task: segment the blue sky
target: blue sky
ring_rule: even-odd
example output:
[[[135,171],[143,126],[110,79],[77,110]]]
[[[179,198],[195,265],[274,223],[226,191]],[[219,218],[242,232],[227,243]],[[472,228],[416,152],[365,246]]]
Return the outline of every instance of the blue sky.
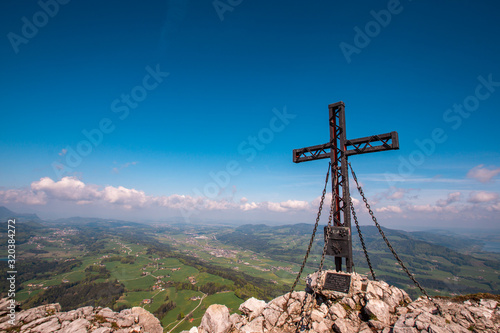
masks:
[[[498,14],[500,5],[490,1],[358,1],[354,3],[327,1],[179,1],[93,1],[43,0],[39,2],[4,1],[0,5],[1,60],[0,97],[0,204],[21,212],[35,212],[46,218],[80,215],[147,220],[167,220],[175,217],[193,220],[312,222],[327,166],[327,160],[292,164],[292,149],[328,142],[328,104],[342,100],[346,103],[347,137],[352,138],[398,130],[401,150],[358,156],[350,159],[384,224],[406,228],[417,226],[461,226],[498,227],[500,156],[496,131],[500,120],[500,52]]]

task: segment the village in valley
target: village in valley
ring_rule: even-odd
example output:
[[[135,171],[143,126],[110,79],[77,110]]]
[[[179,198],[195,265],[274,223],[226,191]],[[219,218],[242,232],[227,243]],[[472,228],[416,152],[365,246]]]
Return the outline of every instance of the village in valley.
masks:
[[[212,303],[225,303],[235,312],[244,300],[236,295],[238,289],[232,280],[196,268],[180,259],[170,256],[165,256],[151,250],[151,245],[146,242],[134,242],[129,238],[116,236],[111,228],[100,234],[92,231],[92,227],[80,226],[75,228],[64,225],[49,224],[51,226],[32,233],[22,248],[22,254],[28,263],[36,261],[45,265],[22,281],[18,293],[18,300],[30,306],[36,305],[38,294],[50,293],[53,288],[74,288],[83,283],[117,283],[124,286],[123,292],[117,295],[113,305],[115,309],[129,308],[135,306],[139,306],[157,315],[165,326],[169,325],[176,332],[200,320],[205,309]],[[172,248],[174,253],[179,253],[179,257],[193,257],[200,263],[257,277],[266,281],[271,285],[290,285],[299,268],[298,264],[272,260],[266,256],[249,250],[227,245],[217,240],[217,236],[225,228],[200,227],[184,227],[153,225],[154,232],[148,233],[154,241]],[[161,307],[168,303],[172,308],[163,312]]]

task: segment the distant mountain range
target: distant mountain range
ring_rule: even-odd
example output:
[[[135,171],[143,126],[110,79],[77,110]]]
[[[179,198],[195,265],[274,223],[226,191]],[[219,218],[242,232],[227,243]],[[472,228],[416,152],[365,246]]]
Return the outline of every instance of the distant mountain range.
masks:
[[[5,220],[3,219],[15,218],[19,220],[25,221],[29,221],[40,222],[43,221],[35,214],[18,213],[14,212],[3,206],[0,206],[0,219]]]

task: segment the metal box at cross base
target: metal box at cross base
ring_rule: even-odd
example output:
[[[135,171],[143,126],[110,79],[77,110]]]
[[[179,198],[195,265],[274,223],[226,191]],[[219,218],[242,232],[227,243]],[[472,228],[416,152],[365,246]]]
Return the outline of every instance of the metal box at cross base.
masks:
[[[324,230],[325,240],[327,244],[326,250],[326,254],[329,255],[339,257],[349,257],[349,241],[351,236],[350,232],[350,228],[346,227],[336,226],[325,226]]]

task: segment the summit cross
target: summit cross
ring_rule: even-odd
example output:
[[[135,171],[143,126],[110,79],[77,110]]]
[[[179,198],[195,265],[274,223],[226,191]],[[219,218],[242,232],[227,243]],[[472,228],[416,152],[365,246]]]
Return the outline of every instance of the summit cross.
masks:
[[[352,240],[350,206],[351,208],[351,198],[349,193],[348,156],[390,150],[399,149],[398,133],[394,131],[389,133],[349,140],[346,139],[345,105],[342,101],[329,105],[330,142],[320,145],[312,146],[293,150],[293,162],[298,163],[327,158],[331,158],[332,195],[336,196],[332,201],[334,205],[333,218],[333,226],[326,226],[324,232],[326,245],[326,254],[335,257],[336,272],[342,271],[342,258],[345,258],[347,272],[352,274]]]

